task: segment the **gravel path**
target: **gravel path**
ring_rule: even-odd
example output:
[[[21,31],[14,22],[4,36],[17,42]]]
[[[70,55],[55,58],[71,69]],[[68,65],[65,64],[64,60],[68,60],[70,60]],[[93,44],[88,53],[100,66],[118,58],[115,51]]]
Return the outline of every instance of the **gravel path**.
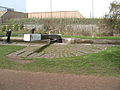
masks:
[[[108,77],[90,76],[82,76],[66,74],[49,73],[37,72],[32,72],[16,71],[10,70],[0,69],[0,90],[120,90],[120,77]]]

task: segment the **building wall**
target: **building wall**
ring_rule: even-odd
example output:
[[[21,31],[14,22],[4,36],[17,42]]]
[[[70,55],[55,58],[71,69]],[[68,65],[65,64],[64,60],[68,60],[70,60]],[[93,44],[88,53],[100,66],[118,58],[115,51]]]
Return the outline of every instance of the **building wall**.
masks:
[[[28,18],[28,14],[26,13],[18,12],[12,11],[8,11],[4,14],[3,15],[1,18],[2,19],[2,23],[6,23],[8,20],[18,18],[16,19],[24,18]]]
[[[7,11],[0,11],[0,17],[2,17],[6,12]]]
[[[49,12],[38,12],[32,13],[28,13],[28,18],[52,18],[50,17],[55,18],[85,18],[77,11],[61,11],[59,12],[51,12],[53,13]]]
[[[2,20],[3,15],[7,12],[5,11],[0,11],[0,23],[4,22]]]
[[[52,18],[50,17],[55,18],[85,18],[77,11],[66,11],[54,12],[50,13],[52,12],[42,12],[28,13],[19,12],[13,11],[0,11],[0,22],[5,23],[8,21],[8,20],[18,18],[16,19],[25,18]]]

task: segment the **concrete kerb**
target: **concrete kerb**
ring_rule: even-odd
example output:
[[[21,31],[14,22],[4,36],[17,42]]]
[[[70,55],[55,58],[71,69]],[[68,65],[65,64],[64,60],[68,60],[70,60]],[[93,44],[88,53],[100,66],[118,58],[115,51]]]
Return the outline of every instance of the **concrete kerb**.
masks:
[[[100,39],[86,39],[72,38],[63,38],[63,43],[74,44],[78,43],[79,44],[85,43],[86,44],[113,44],[120,45],[120,40],[114,40]]]

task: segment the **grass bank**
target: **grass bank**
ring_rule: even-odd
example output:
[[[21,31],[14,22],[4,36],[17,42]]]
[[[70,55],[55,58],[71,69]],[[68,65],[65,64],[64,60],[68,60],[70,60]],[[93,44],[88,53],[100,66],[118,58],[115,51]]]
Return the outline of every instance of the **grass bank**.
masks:
[[[109,47],[107,50],[97,53],[89,55],[80,56],[64,58],[50,59],[46,59],[42,58],[34,59],[36,61],[28,64],[19,64],[11,61],[4,56],[16,50],[23,48],[24,47],[14,46],[0,46],[0,68],[5,69],[3,68],[8,69],[21,70],[43,72],[47,72],[64,73],[69,73],[76,74],[81,75],[79,74],[90,75],[100,75],[105,76],[103,75],[116,76],[120,76],[120,46]],[[30,60],[32,60],[31,58]]]
[[[74,38],[87,39],[102,39],[115,40],[120,40],[120,36],[117,37],[113,36],[103,36],[99,37],[97,36],[93,37],[89,36],[84,36],[70,35],[62,35],[62,37],[70,38]],[[16,36],[17,38],[17,36],[22,37],[23,37],[23,34],[28,33],[30,33],[30,30],[29,32],[27,31],[14,31],[13,30],[12,35],[14,38]],[[0,31],[0,35],[6,35],[6,34],[5,30],[4,32]]]
[[[100,37],[96,36],[97,37],[85,36],[81,36],[69,35],[63,35],[63,37],[71,38],[75,38],[86,39],[102,39],[115,40],[120,40],[120,37],[110,36],[104,36]]]
[[[6,58],[6,55],[16,51],[25,47],[21,46],[4,46],[0,45],[0,68],[7,69],[15,69],[13,68],[17,67],[18,64],[9,60],[10,59]]]

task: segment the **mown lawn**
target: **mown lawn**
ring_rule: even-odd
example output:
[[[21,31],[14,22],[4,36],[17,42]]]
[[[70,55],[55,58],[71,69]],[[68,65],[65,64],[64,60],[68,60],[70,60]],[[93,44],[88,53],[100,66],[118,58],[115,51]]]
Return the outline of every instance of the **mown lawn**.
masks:
[[[120,36],[117,37],[113,36],[104,36],[100,37],[96,36],[97,37],[85,36],[81,36],[69,35],[63,35],[63,37],[71,38],[75,38],[86,39],[102,39],[115,40],[120,40]]]
[[[7,54],[14,52],[25,47],[21,46],[4,46],[0,45],[0,68],[7,69],[15,68],[15,66],[19,65],[11,61],[7,58],[6,57]]]
[[[113,36],[103,36],[99,37],[97,36],[93,37],[89,36],[84,36],[70,35],[62,35],[62,37],[70,38],[74,38],[87,39],[102,39],[115,40],[120,40],[120,36],[117,37]],[[12,33],[12,37],[18,37],[16,36],[23,37],[23,34],[28,33],[32,33],[29,31],[30,32],[26,31],[21,31],[23,32],[19,31],[13,31]],[[5,30],[4,32],[0,31],[0,35],[6,35],[6,34]]]
[[[19,64],[11,61],[4,56],[16,50],[23,48],[24,47],[18,46],[0,46],[0,68],[5,69],[23,70],[28,71],[46,72],[64,73],[69,73],[76,74],[81,75],[79,74],[90,75],[96,75],[107,76],[105,75],[114,76],[120,76],[120,46],[116,46],[110,47],[106,50],[101,52],[89,55],[80,56],[64,58],[51,59],[47,59],[41,58],[33,59],[36,61],[31,63],[25,64]]]
[[[19,32],[21,31],[12,31],[12,37],[23,37],[24,35],[22,34],[31,33],[26,31]],[[4,31],[0,31],[0,35],[4,35],[5,36],[6,35],[6,31],[2,32]]]

